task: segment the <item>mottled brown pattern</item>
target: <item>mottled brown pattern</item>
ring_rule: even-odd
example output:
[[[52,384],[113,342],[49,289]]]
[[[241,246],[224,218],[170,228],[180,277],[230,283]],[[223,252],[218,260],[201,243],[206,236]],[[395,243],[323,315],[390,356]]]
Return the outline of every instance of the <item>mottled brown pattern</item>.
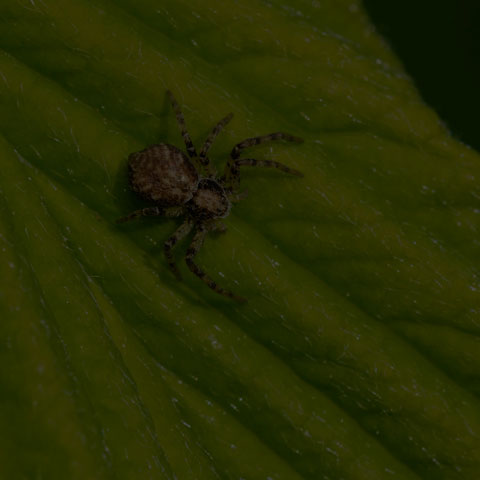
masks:
[[[286,133],[278,132],[267,135],[247,139],[234,146],[222,177],[216,176],[208,158],[207,154],[215,138],[232,118],[234,114],[229,114],[219,121],[207,138],[198,156],[186,128],[183,114],[172,93],[167,91],[187,150],[188,156],[176,147],[168,144],[157,144],[130,155],[128,161],[130,186],[134,192],[155,205],[138,210],[118,220],[119,223],[143,216],[160,216],[172,217],[185,216],[185,220],[174,233],[164,244],[164,251],[169,267],[179,279],[180,273],[175,263],[172,251],[175,245],[193,230],[195,234],[186,254],[185,260],[188,268],[210,288],[220,294],[242,303],[246,300],[217,285],[193,260],[202,245],[205,237],[211,231],[225,232],[227,227],[219,220],[229,215],[232,201],[238,201],[245,196],[236,191],[239,181],[239,168],[243,166],[261,166],[275,168],[293,175],[303,176],[300,172],[272,160],[238,159],[243,149],[266,142],[281,139],[298,143],[304,140]]]
[[[133,153],[129,157],[129,178],[132,189],[146,200],[162,206],[172,206],[184,204],[191,199],[197,188],[199,176],[195,168],[184,153],[176,147],[166,144],[153,145],[142,151]]]

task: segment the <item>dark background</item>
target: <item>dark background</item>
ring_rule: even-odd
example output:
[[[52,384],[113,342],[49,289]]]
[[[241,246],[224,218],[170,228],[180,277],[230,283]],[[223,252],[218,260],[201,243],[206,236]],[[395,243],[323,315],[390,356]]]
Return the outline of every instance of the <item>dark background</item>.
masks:
[[[364,0],[365,7],[377,29],[386,39],[403,62],[408,73],[413,78],[425,101],[435,109],[455,137],[474,148],[480,151],[480,0]]]

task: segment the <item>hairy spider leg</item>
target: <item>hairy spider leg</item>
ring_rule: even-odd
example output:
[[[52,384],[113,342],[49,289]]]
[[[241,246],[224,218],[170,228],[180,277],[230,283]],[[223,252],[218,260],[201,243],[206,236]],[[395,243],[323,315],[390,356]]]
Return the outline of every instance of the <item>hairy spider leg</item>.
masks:
[[[227,116],[220,120],[211,132],[205,141],[199,155],[199,159],[203,166],[207,166],[209,162],[208,158],[206,156],[212,144],[217,136],[226,125],[230,122],[233,117],[233,113],[229,113]]]
[[[167,94],[169,98],[175,113],[178,125],[181,131],[181,134],[185,143],[188,155],[192,158],[197,157],[197,154],[194,146],[186,127],[184,116],[182,112],[178,103],[170,90],[167,90]]]
[[[268,142],[278,140],[284,140],[298,143],[302,143],[303,139],[292,135],[287,133],[279,132],[275,132],[267,135],[250,138],[246,139],[234,146],[231,153],[231,157],[233,160],[237,159],[240,155],[241,151],[246,148]]]
[[[246,139],[234,146],[229,159],[225,168],[225,172],[221,180],[227,186],[232,190],[239,184],[239,166],[260,166],[276,168],[288,173],[299,176],[303,176],[302,173],[285,165],[278,162],[267,160],[243,159],[239,159],[241,152],[246,148],[272,141],[279,140],[284,140],[302,144],[303,139],[287,133],[280,132],[276,132],[267,135],[256,137]]]
[[[165,241],[164,246],[164,253],[170,270],[174,273],[178,280],[180,280],[181,276],[179,271],[176,265],[173,257],[172,250],[176,244],[188,235],[191,231],[194,225],[192,221],[188,219]]]
[[[152,207],[147,207],[142,209],[136,210],[128,215],[124,217],[117,219],[115,223],[123,223],[140,217],[147,216],[158,216],[175,217],[179,216],[184,213],[184,207],[173,207],[163,208],[156,206]]]
[[[286,173],[301,177],[305,176],[301,172],[295,169],[289,167],[279,162],[274,161],[270,160],[259,160],[251,158],[243,158],[235,161],[237,168],[241,166],[258,166],[263,167],[276,168]]]
[[[225,296],[242,303],[247,301],[245,298],[238,296],[227,290],[217,285],[215,281],[210,278],[193,260],[195,256],[203,244],[203,242],[209,230],[202,225],[199,225],[193,239],[186,253],[185,261],[189,269],[203,281],[206,285],[217,293]]]

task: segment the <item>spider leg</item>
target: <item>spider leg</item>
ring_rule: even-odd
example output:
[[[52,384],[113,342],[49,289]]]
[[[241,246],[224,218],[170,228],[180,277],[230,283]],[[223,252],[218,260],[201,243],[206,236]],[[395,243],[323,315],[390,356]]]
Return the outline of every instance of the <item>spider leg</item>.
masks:
[[[173,235],[166,240],[164,244],[164,252],[168,265],[170,269],[180,281],[181,278],[180,273],[175,263],[172,252],[173,247],[181,240],[190,233],[193,227],[193,222],[186,220],[173,234]]]
[[[135,211],[124,217],[117,219],[115,223],[123,223],[140,217],[147,216],[156,216],[175,217],[181,215],[185,210],[181,207],[175,207],[163,208],[155,206],[153,207],[148,207],[141,209]]]
[[[175,113],[178,125],[181,131],[181,134],[185,143],[188,155],[191,157],[196,157],[197,155],[195,148],[188,132],[186,128],[185,121],[183,114],[178,104],[171,91],[167,89],[167,94],[169,98]]]
[[[228,174],[222,177],[222,181],[228,191],[233,192],[238,186],[240,181],[239,170],[240,166],[259,166],[263,167],[276,168],[286,173],[298,176],[303,178],[303,173],[295,169],[289,167],[279,162],[268,160],[259,160],[251,158],[244,158],[235,160],[232,164]],[[231,194],[230,198],[232,202],[237,202],[247,196],[245,192],[238,194]]]
[[[250,138],[246,139],[234,146],[231,153],[231,159],[235,160],[239,157],[242,150],[249,147],[272,141],[279,140],[284,140],[298,143],[302,143],[303,139],[299,138],[287,133],[279,132],[275,132],[267,135]]]
[[[239,159],[241,152],[246,148],[268,142],[278,140],[284,140],[298,143],[302,143],[304,139],[282,132],[276,132],[267,135],[256,137],[246,139],[234,146],[229,159],[225,168],[225,172],[222,178],[223,183],[232,188],[238,184],[239,180],[239,167],[243,165],[252,166],[261,166],[277,168],[285,172],[299,176],[304,176],[299,171],[292,169],[281,163],[267,160],[243,159]]]
[[[299,171],[291,168],[279,162],[274,161],[270,160],[258,160],[251,158],[246,158],[244,159],[239,159],[235,161],[235,165],[237,168],[241,166],[259,166],[263,167],[276,168],[286,173],[301,177],[305,176]]]
[[[203,242],[208,231],[205,227],[199,226],[195,234],[191,244],[187,251],[185,260],[189,269],[213,290],[217,293],[228,297],[239,302],[245,302],[246,300],[219,286],[195,263],[193,259],[203,244]]]
[[[259,160],[251,158],[241,158],[243,159],[238,159],[233,162],[228,175],[221,178],[228,191],[233,192],[238,186],[240,181],[239,168],[242,166],[256,166],[274,168],[278,169],[286,173],[298,176],[303,177],[303,173],[295,169],[289,167],[279,162],[268,160]],[[231,194],[230,198],[232,202],[237,202],[247,196],[245,192],[238,194]]]
[[[207,166],[209,162],[208,158],[206,156],[210,148],[216,137],[226,125],[230,122],[233,117],[233,113],[229,113],[226,117],[219,121],[207,138],[200,152],[199,157],[200,162],[203,166]]]

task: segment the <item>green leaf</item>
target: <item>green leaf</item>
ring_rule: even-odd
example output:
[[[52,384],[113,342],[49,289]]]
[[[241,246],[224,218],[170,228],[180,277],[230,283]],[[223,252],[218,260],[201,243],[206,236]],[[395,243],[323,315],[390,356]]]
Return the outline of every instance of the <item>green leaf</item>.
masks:
[[[0,474],[1,478],[238,479],[477,479],[480,468],[479,246],[475,236],[479,226],[479,155],[451,138],[435,114],[423,103],[401,66],[375,32],[359,2],[351,1],[161,1],[17,0],[0,6],[0,89],[1,113],[0,240],[1,246],[0,321]],[[225,221],[229,233],[208,236],[197,262],[220,284],[249,299],[242,306],[214,293],[187,269],[182,261],[188,241],[175,250],[184,281],[178,282],[168,270],[162,246],[179,222],[151,217],[118,227],[114,220],[144,205],[128,188],[126,165],[128,155],[153,143],[168,142],[183,148],[181,136],[165,92],[169,87],[181,104],[191,136],[198,147],[216,122],[231,110],[236,116],[212,147],[211,158],[221,172],[232,146],[247,137],[283,130],[306,138],[303,145],[277,143],[252,149],[251,156],[279,161],[304,172],[304,179],[261,168],[242,171],[242,186],[250,192]]]

